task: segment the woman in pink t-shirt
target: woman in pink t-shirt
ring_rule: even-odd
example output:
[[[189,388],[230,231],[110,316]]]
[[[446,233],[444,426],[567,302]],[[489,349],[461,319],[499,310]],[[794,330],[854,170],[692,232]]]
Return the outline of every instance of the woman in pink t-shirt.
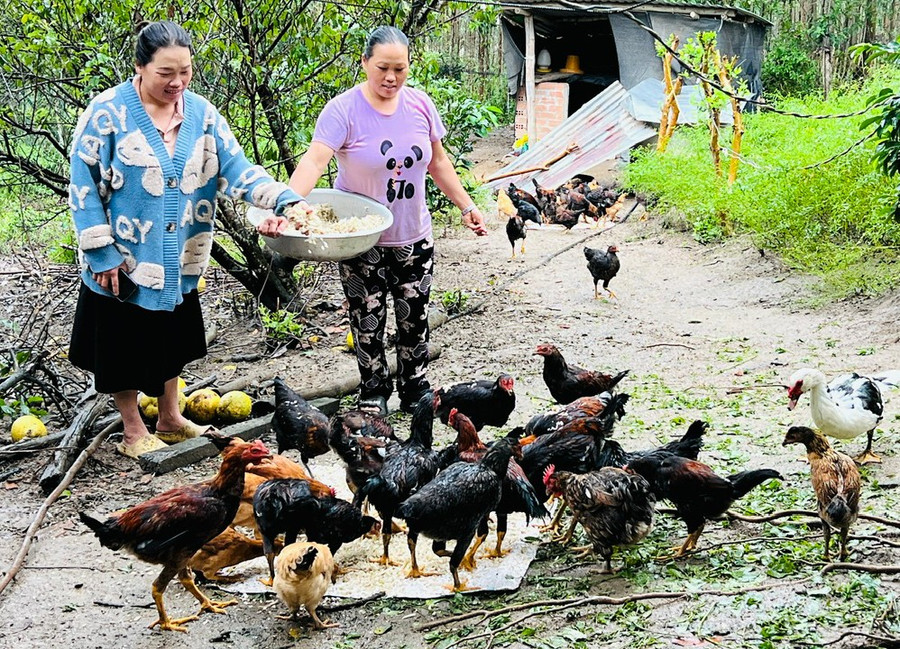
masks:
[[[338,173],[334,188],[366,195],[390,208],[395,220],[372,250],[340,264],[341,281],[350,307],[350,320],[361,378],[360,407],[387,413],[387,399],[393,391],[384,346],[388,294],[393,297],[397,328],[397,386],[402,409],[408,412],[430,387],[425,377],[428,339],[427,312],[432,282],[433,254],[432,221],[426,202],[425,178],[428,171],[437,185],[462,212],[463,223],[479,236],[487,234],[482,215],[467,193],[440,141],[447,132],[432,101],[424,92],[404,86],[409,70],[409,39],[397,28],[382,25],[370,34],[361,63],[368,79],[329,101],[317,121],[312,143],[300,161],[290,181],[291,188],[304,196],[314,187],[334,155],[338,162]],[[269,236],[277,236],[287,227],[285,219],[271,219],[267,224]]]

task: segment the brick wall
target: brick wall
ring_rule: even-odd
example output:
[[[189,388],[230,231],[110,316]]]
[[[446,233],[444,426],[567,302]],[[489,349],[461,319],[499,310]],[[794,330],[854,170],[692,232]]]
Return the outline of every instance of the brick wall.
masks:
[[[569,85],[565,83],[544,82],[536,85],[535,92],[536,127],[536,139],[539,140],[568,117]],[[515,139],[519,138],[527,131],[527,121],[525,91],[524,86],[518,90],[515,120]]]

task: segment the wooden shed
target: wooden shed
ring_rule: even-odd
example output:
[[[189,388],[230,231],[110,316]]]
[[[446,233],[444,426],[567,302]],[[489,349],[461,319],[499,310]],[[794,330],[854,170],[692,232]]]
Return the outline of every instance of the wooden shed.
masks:
[[[660,0],[644,3],[613,1],[599,3],[573,2],[566,0],[517,0],[503,3],[501,22],[505,66],[511,94],[517,94],[516,138],[527,132],[533,144],[606,89],[619,82],[629,94],[624,104],[635,119],[645,122],[658,121],[662,97],[662,63],[657,53],[655,40],[642,24],[666,39],[674,33],[682,43],[699,32],[716,31],[719,49],[724,55],[737,55],[752,96],[761,94],[760,70],[766,29],[772,24],[749,11],[710,2],[680,2]],[[537,58],[542,51],[547,51],[541,58],[550,60],[549,71],[538,72]],[[682,121],[691,121],[688,113]]]

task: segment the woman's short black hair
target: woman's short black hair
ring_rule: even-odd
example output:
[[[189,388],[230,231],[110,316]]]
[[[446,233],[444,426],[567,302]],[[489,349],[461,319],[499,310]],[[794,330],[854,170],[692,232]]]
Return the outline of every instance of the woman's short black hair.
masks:
[[[193,55],[193,50],[190,36],[184,28],[172,21],[159,21],[146,24],[139,32],[135,49],[135,59],[138,65],[143,66],[149,64],[156,52],[161,48],[175,46],[189,48]]]
[[[409,41],[407,36],[398,28],[384,25],[378,27],[369,35],[364,53],[364,58],[368,59],[372,57],[375,46],[380,45],[395,44],[399,44],[409,48]]]

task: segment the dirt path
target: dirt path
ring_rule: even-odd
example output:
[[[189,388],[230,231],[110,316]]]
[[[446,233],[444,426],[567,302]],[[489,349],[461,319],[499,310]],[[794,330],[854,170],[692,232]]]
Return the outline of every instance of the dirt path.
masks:
[[[788,424],[809,422],[808,400],[789,414],[783,389],[762,387],[728,395],[729,387],[784,382],[801,366],[817,366],[829,375],[846,370],[871,371],[900,368],[895,300],[837,305],[813,311],[801,306],[812,290],[810,280],[794,274],[740,239],[707,248],[674,231],[661,229],[658,219],[638,220],[639,210],[629,221],[588,241],[593,248],[617,243],[623,269],[611,285],[620,299],[595,301],[580,244],[539,267],[543,258],[595,231],[578,228],[570,233],[548,228],[529,232],[525,259],[507,261],[510,249],[499,222],[485,240],[457,232],[438,241],[436,292],[464,290],[473,301],[491,295],[481,312],[450,322],[433,333],[445,352],[430,370],[433,384],[506,372],[515,375],[518,404],[510,424],[520,424],[551,405],[534,349],[539,342],[554,342],[570,361],[585,367],[632,370],[622,386],[633,398],[616,434],[628,449],[645,448],[680,434],[689,422],[700,417],[712,425],[703,459],[724,473],[765,466],[777,467],[786,477],[749,495],[743,508],[761,512],[811,504],[807,467],[779,446]],[[444,629],[430,636],[416,630],[418,623],[470,608],[549,598],[715,588],[727,591],[760,583],[772,589],[761,593],[629,605],[619,610],[593,606],[531,619],[496,641],[515,646],[559,646],[559,639],[582,646],[674,646],[782,647],[800,640],[832,639],[844,628],[867,627],[899,589],[892,578],[816,577],[820,540],[726,546],[679,563],[654,563],[655,553],[683,539],[684,525],[661,515],[650,541],[615,558],[626,570],[614,578],[598,575],[596,563],[577,562],[556,545],[542,545],[523,588],[511,597],[458,597],[437,603],[385,601],[331,615],[342,627],[317,634],[273,618],[283,610],[273,597],[251,596],[222,616],[205,615],[184,635],[151,631],[150,586],[157,569],[100,547],[76,520],[75,511],[86,508],[109,512],[176,484],[197,480],[216,468],[213,462],[147,480],[134,466],[113,454],[110,443],[80,476],[69,499],[54,507],[22,572],[0,600],[0,647],[207,647],[400,647],[453,646],[456,637]],[[352,359],[325,346],[250,365],[228,362],[225,348],[247,341],[246,324],[221,323],[227,338],[195,372],[239,372],[270,364],[295,385],[308,385],[353,368]],[[885,456],[885,465],[865,470],[868,511],[895,517],[898,475],[896,420],[900,399],[895,396],[875,447]],[[40,500],[33,475],[24,472],[0,504],[0,560],[7,566]],[[701,539],[701,546],[766,534],[799,537],[816,532],[796,522],[783,526],[712,523]],[[852,545],[855,560],[897,564],[896,551],[861,541]],[[170,610],[179,615],[194,608],[194,601],[175,583],[165,595]],[[503,291],[490,292],[519,270],[536,267]],[[843,446],[854,454],[862,445],[857,439]],[[876,527],[858,525],[858,533],[872,534]],[[437,443],[451,438],[442,428]]]

